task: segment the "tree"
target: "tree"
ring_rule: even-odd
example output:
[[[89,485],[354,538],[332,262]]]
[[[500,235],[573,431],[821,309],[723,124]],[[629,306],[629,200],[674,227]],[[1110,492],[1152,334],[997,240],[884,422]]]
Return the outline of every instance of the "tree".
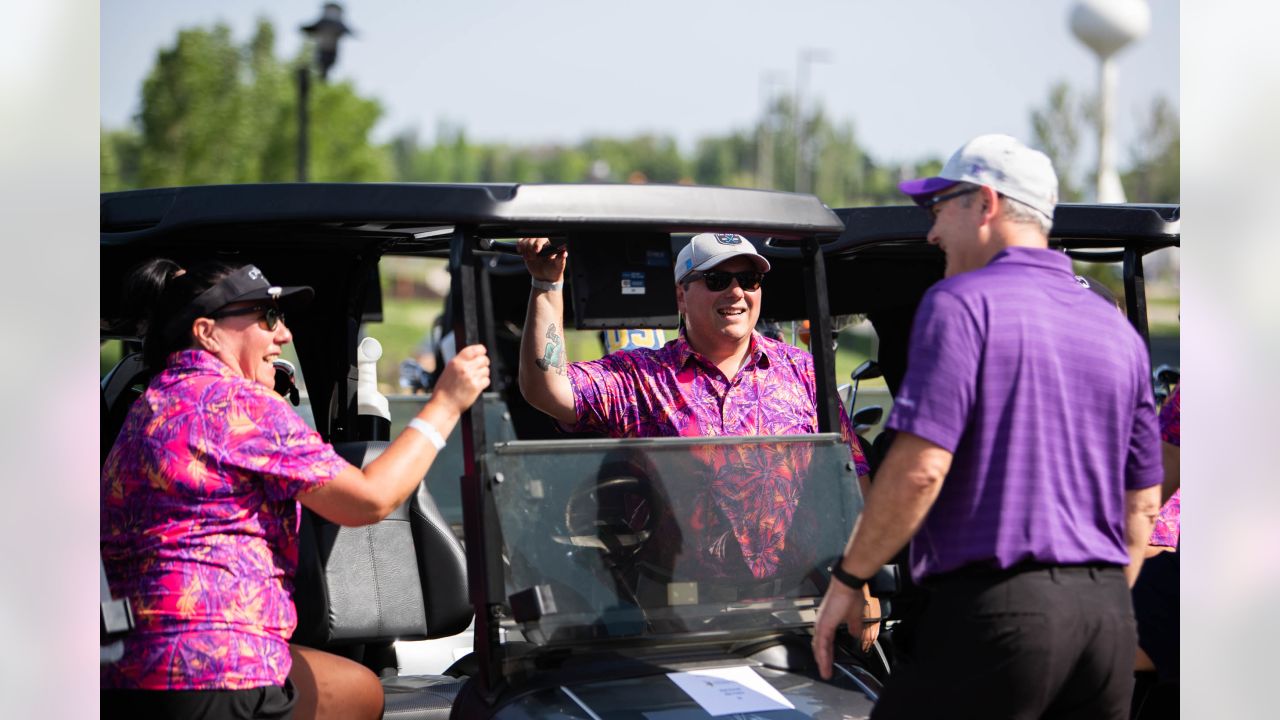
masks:
[[[1081,133],[1092,125],[1091,101],[1077,97],[1066,81],[1058,81],[1051,86],[1047,103],[1043,108],[1032,110],[1031,120],[1036,146],[1050,158],[1058,175],[1060,200],[1064,202],[1080,202],[1085,195],[1078,181],[1076,168],[1080,147]]]
[[[1180,121],[1177,111],[1165,97],[1157,97],[1152,102],[1150,113],[1137,141],[1130,149],[1130,170],[1121,176],[1129,198],[1133,202],[1180,203]]]
[[[1177,110],[1167,98],[1157,97],[1153,102],[1138,137],[1129,148],[1129,168],[1120,175],[1128,200],[1132,202],[1151,202],[1174,203],[1179,202],[1180,124]],[[1036,145],[1050,157],[1059,176],[1059,195],[1063,202],[1078,202],[1085,197],[1080,181],[1091,182],[1096,176],[1096,169],[1080,179],[1077,172],[1082,133],[1096,129],[1098,108],[1096,100],[1079,97],[1064,81],[1052,85],[1045,107],[1032,110],[1031,119]]]
[[[135,129],[103,131],[102,185],[103,189],[294,180],[297,156],[297,95],[293,70],[312,50],[305,46],[299,59],[283,63],[274,53],[275,32],[269,22],[262,20],[248,44],[237,46],[227,25],[181,30],[173,46],[161,50],[142,87],[142,105]],[[350,83],[312,84],[310,178],[323,181],[370,181],[391,179],[393,166],[387,149],[372,146],[368,136],[383,110],[376,101],[361,97]]]
[[[100,130],[100,191],[108,192],[138,187],[139,165],[141,150],[141,137],[133,130]]]

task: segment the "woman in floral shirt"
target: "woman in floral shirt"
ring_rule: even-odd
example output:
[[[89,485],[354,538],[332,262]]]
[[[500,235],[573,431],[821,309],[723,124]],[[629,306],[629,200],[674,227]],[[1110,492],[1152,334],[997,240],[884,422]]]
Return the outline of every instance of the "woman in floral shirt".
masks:
[[[256,267],[209,264],[183,271],[170,261],[152,261],[135,275],[132,292],[154,298],[143,348],[148,366],[159,371],[131,410],[105,463],[101,480],[101,549],[111,587],[131,601],[137,627],[126,636],[124,658],[102,670],[102,717],[213,718],[380,717],[382,690],[374,674],[352,660],[288,643],[297,621],[292,595],[301,504],[344,526],[368,524],[384,518],[415,490],[458,418],[489,382],[488,360],[482,346],[466,348],[449,364],[415,428],[402,434],[364,470],[349,465],[274,392],[274,361],[292,337],[282,314],[310,301],[312,289],[273,287]]]

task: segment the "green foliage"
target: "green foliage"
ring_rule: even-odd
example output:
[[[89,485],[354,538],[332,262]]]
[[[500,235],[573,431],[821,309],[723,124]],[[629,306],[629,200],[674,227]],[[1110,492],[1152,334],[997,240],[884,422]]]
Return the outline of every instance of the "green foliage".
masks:
[[[1167,99],[1159,97],[1153,101],[1148,119],[1139,136],[1139,140],[1131,149],[1131,169],[1122,178],[1129,200],[1137,202],[1180,203],[1180,121],[1177,111]]]
[[[1044,107],[1032,109],[1031,118],[1036,146],[1050,157],[1058,173],[1060,199],[1065,202],[1079,202],[1085,198],[1084,185],[1095,180],[1096,170],[1082,174],[1079,170],[1081,141],[1085,132],[1096,132],[1099,108],[1096,98],[1078,95],[1065,81],[1059,81],[1052,86]],[[1128,201],[1135,202],[1176,203],[1180,201],[1180,124],[1177,110],[1167,98],[1158,97],[1153,102],[1136,141],[1129,149],[1130,169],[1121,176]]]
[[[1092,102],[1079,98],[1065,81],[1058,81],[1050,88],[1048,100],[1043,108],[1033,109],[1031,115],[1035,146],[1050,158],[1058,175],[1060,200],[1064,202],[1080,202],[1084,196],[1083,189],[1078,179],[1077,163],[1082,132],[1093,125],[1091,118],[1095,113],[1091,110]]]
[[[299,58],[286,63],[274,55],[275,30],[263,19],[248,44],[236,44],[227,25],[181,30],[173,46],[161,49],[142,87],[142,108],[135,128],[102,132],[101,181],[103,190],[201,184],[292,181],[296,178],[298,118],[298,90],[295,70],[312,51],[305,46]],[[311,81],[310,179],[321,181],[375,181],[391,179],[394,175],[387,149],[371,145],[368,135],[383,112],[379,102],[361,97],[350,83],[326,83]]]

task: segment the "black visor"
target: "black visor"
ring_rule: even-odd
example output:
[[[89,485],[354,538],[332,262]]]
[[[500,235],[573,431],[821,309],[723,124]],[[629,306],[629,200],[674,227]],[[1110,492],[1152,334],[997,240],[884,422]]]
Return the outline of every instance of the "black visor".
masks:
[[[196,297],[166,326],[168,331],[175,332],[184,325],[188,325],[196,318],[207,317],[230,304],[248,301],[271,302],[286,312],[292,312],[307,306],[314,296],[313,288],[306,286],[280,287],[272,285],[255,265],[247,265],[238,269]]]
[[[255,265],[245,265],[199,295],[188,306],[188,317],[204,317],[230,304],[247,301],[264,301],[273,302],[286,311],[297,310],[309,304],[315,294],[311,287],[303,286],[285,287],[273,286]]]

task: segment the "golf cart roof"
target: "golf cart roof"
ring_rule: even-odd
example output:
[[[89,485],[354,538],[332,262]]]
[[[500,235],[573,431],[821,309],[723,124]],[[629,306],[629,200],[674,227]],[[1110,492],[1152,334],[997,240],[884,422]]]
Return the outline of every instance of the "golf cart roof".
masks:
[[[589,229],[641,229],[653,231],[750,231],[778,237],[797,238],[817,233],[838,234],[844,227],[834,213],[811,195],[729,188],[667,185],[366,184],[331,184],[314,183],[202,186],[107,193],[101,197],[101,228],[104,244],[169,237],[177,233],[242,225],[302,226],[355,235],[382,235],[423,242],[427,247],[446,248],[453,226],[466,226],[483,236],[511,238]]]

